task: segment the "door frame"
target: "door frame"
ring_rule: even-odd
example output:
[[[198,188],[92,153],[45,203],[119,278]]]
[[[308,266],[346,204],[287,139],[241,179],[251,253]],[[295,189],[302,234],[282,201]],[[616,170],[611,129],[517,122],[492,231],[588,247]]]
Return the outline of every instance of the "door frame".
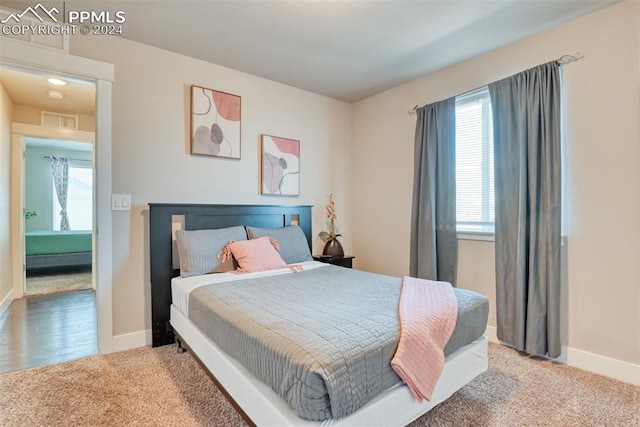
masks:
[[[112,276],[112,226],[111,203],[111,118],[112,86],[114,79],[114,65],[4,38],[0,38],[0,64],[30,72],[43,73],[52,73],[69,77],[76,77],[94,82],[96,86],[96,124],[94,154],[95,184],[94,258],[96,262],[94,266],[94,275],[96,283],[96,292],[98,335],[98,350],[100,354],[110,353],[113,347]],[[12,188],[11,220],[12,226],[12,238],[15,243],[15,233],[23,233],[24,223],[21,212],[17,212],[22,204],[13,203],[18,196],[18,202],[24,198],[22,194],[15,195]],[[16,276],[22,281],[24,273],[22,266],[18,275],[14,270],[14,291],[16,286]],[[14,261],[12,265],[16,266],[15,257],[25,255],[18,255],[12,250]],[[12,161],[16,158],[12,142]],[[23,260],[19,259],[21,267]],[[17,231],[13,225],[17,225]]]
[[[24,296],[26,277],[26,252],[25,241],[26,225],[24,217],[25,204],[25,153],[26,147],[24,141],[24,137],[31,137],[82,142],[89,142],[93,144],[92,155],[92,168],[94,172],[94,183],[96,174],[95,159],[95,132],[43,127],[44,126],[12,122],[11,161],[11,213],[12,264],[13,280],[13,298],[18,299]],[[96,184],[93,188],[94,205],[92,242],[95,242],[96,206],[95,202]],[[92,243],[92,266],[97,265],[95,243]],[[94,288],[96,288],[95,271],[92,271],[92,280]]]

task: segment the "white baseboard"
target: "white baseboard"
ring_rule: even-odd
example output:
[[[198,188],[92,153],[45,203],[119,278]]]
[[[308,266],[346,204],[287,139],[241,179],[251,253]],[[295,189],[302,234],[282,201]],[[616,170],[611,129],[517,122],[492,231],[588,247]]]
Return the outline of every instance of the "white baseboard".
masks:
[[[152,332],[149,328],[149,330],[144,330],[131,333],[113,336],[113,340],[112,349],[113,352],[123,351],[144,346],[151,345],[152,341]]]
[[[595,373],[616,379],[634,385],[640,385],[640,365],[638,365],[601,355],[565,346],[562,346],[562,351],[561,356],[553,360],[566,365],[579,368]],[[500,343],[497,337],[497,328],[492,326],[487,326],[485,334],[491,342]]]
[[[14,299],[13,293],[13,289],[11,289],[7,295],[0,302],[0,316],[8,309],[11,303]]]
[[[638,365],[597,354],[569,347],[563,347],[562,354],[556,361],[587,370],[631,384],[640,386],[640,365]]]

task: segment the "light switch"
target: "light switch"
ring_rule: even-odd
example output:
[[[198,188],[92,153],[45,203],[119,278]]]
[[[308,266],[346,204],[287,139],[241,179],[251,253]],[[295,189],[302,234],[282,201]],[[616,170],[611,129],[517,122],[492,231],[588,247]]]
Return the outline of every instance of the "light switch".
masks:
[[[131,195],[127,194],[112,194],[112,210],[129,211],[131,210]]]

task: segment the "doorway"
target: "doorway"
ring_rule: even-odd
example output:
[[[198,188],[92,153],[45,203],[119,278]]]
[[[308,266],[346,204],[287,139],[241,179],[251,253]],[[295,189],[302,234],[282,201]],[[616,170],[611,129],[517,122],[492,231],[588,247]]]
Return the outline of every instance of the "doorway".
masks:
[[[24,296],[51,294],[93,289],[92,269],[93,191],[93,144],[89,142],[43,138],[24,137],[24,191],[26,280],[24,290]],[[54,167],[64,171],[64,175],[54,173]],[[63,198],[64,212],[60,203]],[[62,212],[66,215],[63,221]]]
[[[93,242],[93,262],[95,269],[98,341],[99,354],[109,353],[113,350],[112,247],[111,235],[112,229],[111,204],[111,131],[112,89],[115,71],[113,64],[98,61],[52,50],[43,51],[40,47],[8,39],[0,38],[0,66],[4,66],[43,73],[55,72],[60,75],[81,77],[94,82],[96,90],[95,105],[96,117],[94,160],[97,170],[95,174],[95,216],[94,223],[98,231]],[[23,273],[19,257],[12,257],[12,264],[8,269],[8,275],[12,285],[0,302],[0,312],[20,291],[19,286]],[[0,233],[0,251],[9,244],[9,253],[13,254],[15,246],[21,249],[21,239],[13,239],[13,233],[8,235]],[[11,207],[20,202],[21,194],[15,194],[7,182],[0,183],[0,193],[5,194],[10,192],[10,201]],[[12,207],[10,218],[10,230],[21,230],[23,226],[22,212],[15,212]],[[21,152],[11,150],[9,162],[0,157],[0,163],[4,166],[20,161]],[[9,133],[9,141],[3,141],[5,135],[0,135],[0,153],[5,153],[12,141]],[[10,181],[19,179],[12,171]],[[0,276],[7,277],[7,273],[0,271]]]
[[[111,179],[111,131],[112,87],[115,73],[113,64],[98,61],[52,50],[44,52],[42,48],[13,40],[0,38],[0,65],[43,73],[55,72],[60,75],[82,77],[95,83],[96,93],[95,101],[96,117],[94,160],[97,170],[95,174],[95,203],[94,224],[100,232],[96,233],[93,243],[93,258],[97,310],[98,348],[101,354],[110,353],[113,348],[112,254]],[[11,282],[13,287],[0,302],[0,311],[21,291],[20,286],[23,274],[19,257],[14,257],[13,264],[8,275],[13,275]],[[13,238],[13,234],[8,238],[0,232],[0,249],[9,244],[11,254],[17,246],[20,254],[22,240]],[[22,212],[15,212],[12,208],[10,224],[11,230],[23,230]],[[12,206],[20,202],[21,194],[16,194],[11,190],[10,200]],[[21,152],[12,152],[10,162],[20,161]],[[9,192],[8,184],[0,182],[0,193]],[[5,152],[6,146],[0,134],[0,152]],[[18,179],[12,172],[11,181]],[[0,161],[3,165],[7,163],[0,157]]]
[[[0,373],[65,361],[97,353],[98,345],[95,282],[93,272],[95,211],[94,158],[96,90],[94,82],[56,75],[57,83],[52,83],[50,73],[30,72],[9,67],[0,67],[0,79],[5,103],[9,103],[11,112],[12,190],[12,212],[22,213],[13,217],[14,299],[0,318],[0,339],[4,344],[0,349]]]
[[[0,65],[28,71],[78,77],[94,82],[96,91],[95,100],[96,115],[95,128],[94,165],[96,165],[95,182],[96,194],[94,220],[97,231],[93,243],[93,259],[96,294],[95,302],[97,311],[98,349],[100,354],[110,353],[113,349],[112,252],[111,232],[112,228],[111,207],[111,122],[112,88],[114,77],[114,65],[53,50],[44,51],[39,47],[0,37]],[[13,268],[8,272],[12,288],[7,291],[4,285],[0,287],[6,295],[0,296],[0,310],[4,309],[7,301],[12,301],[21,290],[16,283],[22,283],[24,273],[20,257],[14,257]],[[22,253],[22,239],[13,238],[13,232],[10,241],[6,243],[6,236],[0,234],[0,249],[10,244],[9,255]],[[10,192],[10,206],[20,206],[20,195],[10,190],[8,184],[0,181],[0,200],[4,203],[6,194]],[[15,212],[12,207],[11,218],[11,230],[22,232],[22,212]],[[22,152],[11,149],[11,164],[21,160]],[[9,134],[9,142],[0,139],[2,151],[6,150],[6,144],[14,144]],[[11,172],[10,182],[20,181],[21,177]]]

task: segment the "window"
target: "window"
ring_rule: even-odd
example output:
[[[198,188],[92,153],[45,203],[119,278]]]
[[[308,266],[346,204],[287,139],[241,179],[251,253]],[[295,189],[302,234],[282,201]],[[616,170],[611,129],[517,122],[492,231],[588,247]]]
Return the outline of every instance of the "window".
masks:
[[[92,204],[93,182],[93,171],[91,167],[84,167],[80,165],[69,165],[69,180],[67,206],[67,212],[69,219],[70,230],[91,230],[93,222]],[[61,209],[57,199],[57,194],[55,188],[55,184],[53,184],[53,230],[60,230],[60,217],[59,213]]]
[[[494,233],[494,207],[495,203],[494,186],[493,135],[491,103],[488,88],[484,87],[456,98],[456,208],[457,228],[458,232]]]

